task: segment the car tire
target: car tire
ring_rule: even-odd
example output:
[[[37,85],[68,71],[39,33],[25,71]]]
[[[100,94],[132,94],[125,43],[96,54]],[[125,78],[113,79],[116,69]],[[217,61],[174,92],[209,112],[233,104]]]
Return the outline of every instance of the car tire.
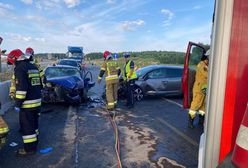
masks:
[[[136,86],[134,90],[134,97],[136,101],[140,101],[144,98],[144,94],[141,88],[137,86]]]

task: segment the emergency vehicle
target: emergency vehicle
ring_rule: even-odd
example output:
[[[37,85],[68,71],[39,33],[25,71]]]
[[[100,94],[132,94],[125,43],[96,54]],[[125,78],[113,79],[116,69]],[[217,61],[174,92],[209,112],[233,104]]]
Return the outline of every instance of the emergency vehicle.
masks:
[[[213,22],[211,38],[211,50],[209,68],[209,74],[207,96],[206,105],[207,105],[205,121],[204,134],[202,137],[203,150],[199,152],[202,157],[199,160],[199,167],[210,168],[215,168],[232,152],[236,143],[237,136],[246,108],[248,100],[248,17],[248,0],[215,0],[215,9],[213,17]],[[184,101],[184,107],[188,109],[191,97],[192,77],[194,72],[190,70],[190,62],[194,48],[198,48],[198,51],[202,51],[199,57],[206,51],[203,47],[197,44],[190,42],[187,51],[185,59],[185,65],[183,77]],[[248,158],[248,150],[241,160],[242,159],[247,162]],[[243,135],[248,137],[248,127],[245,127],[247,135]]]

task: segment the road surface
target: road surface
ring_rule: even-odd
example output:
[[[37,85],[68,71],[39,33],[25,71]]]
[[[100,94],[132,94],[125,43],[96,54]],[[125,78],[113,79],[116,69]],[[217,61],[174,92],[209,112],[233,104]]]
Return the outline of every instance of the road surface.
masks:
[[[38,153],[32,156],[21,158],[15,156],[14,151],[21,146],[21,136],[19,132],[18,114],[11,110],[4,116],[10,127],[10,131],[7,144],[0,152],[0,167],[17,168],[15,167],[26,168],[42,168],[46,167],[57,168],[66,168],[70,167],[87,168],[113,168],[117,167],[117,160],[114,147],[115,142],[113,130],[109,121],[108,115],[100,98],[103,91],[104,82],[100,85],[97,84],[88,95],[94,100],[79,106],[68,106],[61,104],[43,106],[43,112],[40,118],[40,124],[39,149],[50,147],[54,148],[50,153],[44,154]],[[144,168],[155,167],[178,168],[182,167],[197,168],[199,138],[204,128],[198,127],[192,130],[187,127],[187,111],[181,108],[182,98],[178,97],[150,97],[135,104],[135,108],[131,110],[125,107],[125,102],[120,100],[116,114],[116,120],[120,134],[121,146],[121,156],[123,167],[132,168]],[[98,67],[88,67],[93,73],[95,81],[99,71]],[[13,147],[9,146],[13,141],[19,145]]]

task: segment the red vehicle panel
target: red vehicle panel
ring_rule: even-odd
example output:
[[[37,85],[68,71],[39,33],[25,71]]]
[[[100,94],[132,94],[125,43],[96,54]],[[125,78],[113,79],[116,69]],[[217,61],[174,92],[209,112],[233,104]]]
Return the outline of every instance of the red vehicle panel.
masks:
[[[234,1],[232,29],[229,54],[229,58],[227,74],[226,86],[224,107],[221,141],[219,162],[221,162],[230,151],[232,151],[235,144],[236,137],[245,111],[246,105],[248,101],[248,40],[247,36],[248,32],[248,0],[236,0]]]

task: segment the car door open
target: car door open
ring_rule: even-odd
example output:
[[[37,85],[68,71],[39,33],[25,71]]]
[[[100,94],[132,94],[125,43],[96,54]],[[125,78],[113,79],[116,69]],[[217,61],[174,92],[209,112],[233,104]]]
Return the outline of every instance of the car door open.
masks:
[[[196,66],[200,61],[201,58],[206,51],[203,46],[200,45],[192,42],[189,42],[186,55],[185,56],[184,66],[182,83],[183,97],[184,95],[183,106],[185,108],[189,108],[191,103],[193,94],[192,91],[195,79],[195,70]]]

